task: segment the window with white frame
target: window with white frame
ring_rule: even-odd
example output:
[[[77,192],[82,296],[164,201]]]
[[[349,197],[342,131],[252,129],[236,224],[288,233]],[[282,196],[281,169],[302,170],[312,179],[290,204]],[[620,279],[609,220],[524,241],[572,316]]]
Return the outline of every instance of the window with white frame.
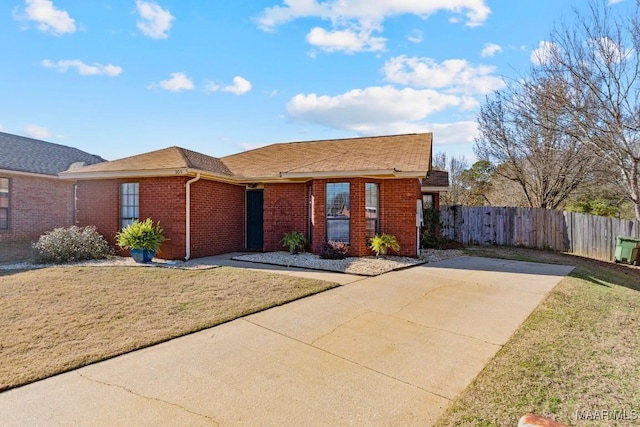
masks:
[[[121,183],[120,188],[120,225],[121,229],[126,227],[134,221],[139,219],[139,183]]]
[[[8,229],[9,227],[9,178],[0,178],[0,229]]]
[[[379,231],[379,185],[376,183],[365,183],[365,222],[366,232],[365,236],[367,240],[374,237]]]
[[[342,182],[338,183],[326,183],[326,236],[327,240],[340,241],[347,243],[350,241],[350,184],[347,182]]]

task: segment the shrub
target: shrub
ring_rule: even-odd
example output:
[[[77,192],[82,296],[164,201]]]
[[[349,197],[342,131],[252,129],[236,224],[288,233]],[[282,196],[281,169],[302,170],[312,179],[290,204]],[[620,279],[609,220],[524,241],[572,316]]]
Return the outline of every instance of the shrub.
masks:
[[[293,232],[286,233],[280,243],[284,247],[288,247],[290,254],[294,254],[299,250],[303,250],[307,240],[304,234],[295,231],[291,231]]]
[[[112,252],[108,244],[102,235],[99,234],[94,226],[80,227],[73,226],[66,228],[57,228],[42,235],[39,239],[33,246],[38,252],[37,261],[44,263],[61,263],[97,259],[103,259],[109,256]]]
[[[350,247],[345,243],[341,241],[336,241],[330,240],[323,243],[321,247],[320,254],[320,258],[325,259],[344,259]]]
[[[151,218],[148,218],[143,221],[136,220],[116,234],[115,238],[119,247],[123,249],[141,249],[152,250],[158,252],[162,243],[167,240],[164,235],[164,232],[159,223],[154,224]]]
[[[370,239],[370,243],[369,247],[374,251],[377,257],[382,254],[383,255],[387,254],[388,248],[396,252],[400,252],[400,246],[396,239],[394,235],[384,234],[376,235]]]

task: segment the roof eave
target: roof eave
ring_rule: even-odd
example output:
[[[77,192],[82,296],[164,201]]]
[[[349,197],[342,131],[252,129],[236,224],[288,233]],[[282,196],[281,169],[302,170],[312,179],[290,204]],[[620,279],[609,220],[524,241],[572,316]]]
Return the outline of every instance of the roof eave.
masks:
[[[426,177],[427,171],[401,171],[393,169],[382,169],[378,170],[365,170],[343,171],[306,172],[280,172],[280,178],[292,180],[299,179],[313,179],[336,178],[361,177],[376,178],[419,178]]]
[[[447,186],[421,186],[421,192],[426,193],[445,193],[449,191],[449,187]]]
[[[57,179],[59,177],[56,175],[52,175],[48,174],[31,172],[21,171],[9,169],[0,169],[0,174],[8,174],[24,176],[39,178],[53,179]]]
[[[85,180],[100,179],[117,179],[136,178],[159,177],[169,177],[194,176],[199,173],[203,178],[214,179],[219,181],[237,184],[238,180],[232,177],[225,175],[203,170],[186,168],[177,168],[165,169],[135,170],[109,171],[83,172],[75,172],[69,171],[58,174],[61,179]]]

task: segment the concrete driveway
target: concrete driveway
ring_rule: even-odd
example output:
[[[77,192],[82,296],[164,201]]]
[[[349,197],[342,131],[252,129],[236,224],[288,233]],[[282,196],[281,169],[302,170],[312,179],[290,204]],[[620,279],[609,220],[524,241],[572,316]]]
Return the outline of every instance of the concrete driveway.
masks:
[[[0,394],[0,425],[133,425],[137,426],[336,425],[431,425],[462,390],[467,386],[519,326],[572,267],[467,257],[462,257],[369,278],[352,277],[341,287],[181,338]]]

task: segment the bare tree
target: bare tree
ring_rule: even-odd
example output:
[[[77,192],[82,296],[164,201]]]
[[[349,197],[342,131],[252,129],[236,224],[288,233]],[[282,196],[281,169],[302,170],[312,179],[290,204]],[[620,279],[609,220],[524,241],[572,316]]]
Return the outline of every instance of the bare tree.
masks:
[[[441,197],[442,204],[447,204],[451,205],[464,203],[464,187],[461,181],[461,175],[469,166],[466,158],[462,155],[450,158],[443,152],[438,152],[433,156],[432,167],[437,170],[445,170],[449,172],[449,191]]]
[[[617,15],[610,5],[601,0],[590,0],[587,14],[575,10],[576,24],[572,26],[557,26],[550,36],[550,49],[540,58],[541,66],[537,73],[555,81],[562,81],[567,88],[563,102],[563,114],[571,117],[572,125],[563,130],[573,138],[578,139],[590,147],[609,176],[611,182],[618,182],[627,198],[634,204],[635,215],[640,221],[640,1],[636,0],[635,5],[627,9],[620,9],[623,5],[616,5]]]
[[[556,209],[572,193],[592,170],[595,159],[582,140],[565,131],[567,127],[571,127],[573,118],[566,113],[567,86],[564,81],[537,74],[526,80],[508,81],[505,89],[495,92],[492,97],[488,97],[482,106],[478,117],[479,135],[476,139],[474,149],[478,157],[497,166],[494,173],[516,183],[521,187],[529,206]]]

